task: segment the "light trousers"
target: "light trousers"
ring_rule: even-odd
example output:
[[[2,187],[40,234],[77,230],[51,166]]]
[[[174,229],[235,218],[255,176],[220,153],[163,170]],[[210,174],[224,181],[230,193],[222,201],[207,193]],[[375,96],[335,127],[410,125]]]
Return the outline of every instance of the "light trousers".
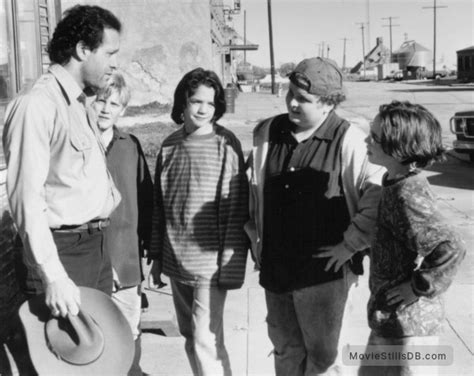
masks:
[[[141,301],[141,286],[140,285],[136,286],[130,287],[120,289],[112,293],[112,299],[116,305],[120,310],[127,320],[131,328],[134,340],[136,340],[140,334]]]
[[[180,333],[185,337],[185,349],[194,375],[199,376],[221,375],[230,376],[231,372],[229,357],[224,344],[223,313],[227,290],[216,288],[193,287],[170,279],[173,298]]]

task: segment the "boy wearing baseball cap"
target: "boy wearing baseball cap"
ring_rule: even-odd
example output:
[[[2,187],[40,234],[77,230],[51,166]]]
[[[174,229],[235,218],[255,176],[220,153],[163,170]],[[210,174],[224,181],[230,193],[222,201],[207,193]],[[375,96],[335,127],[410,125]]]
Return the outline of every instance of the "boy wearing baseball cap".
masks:
[[[269,336],[274,346],[276,375],[292,375],[325,374],[335,361],[344,310],[350,286],[355,280],[354,274],[362,274],[362,252],[368,248],[373,231],[380,192],[380,183],[383,170],[367,162],[364,132],[337,115],[334,108],[345,99],[342,74],[334,61],[319,57],[302,60],[289,76],[290,82],[286,100],[288,112],[263,121],[254,129],[254,146],[249,161],[251,169],[251,220],[245,225],[252,242],[252,249],[257,265],[260,269],[260,284],[264,287],[268,313],[267,320]]]

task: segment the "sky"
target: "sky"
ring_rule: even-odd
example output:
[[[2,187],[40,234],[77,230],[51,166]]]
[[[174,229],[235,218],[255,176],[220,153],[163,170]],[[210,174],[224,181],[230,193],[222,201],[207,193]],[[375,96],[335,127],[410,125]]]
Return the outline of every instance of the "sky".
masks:
[[[432,8],[426,9],[422,7],[433,7],[435,0],[271,0],[275,67],[278,68],[282,63],[297,62],[307,57],[317,56],[322,42],[330,47],[329,56],[342,66],[344,43],[343,39],[347,37],[346,46],[346,66],[351,67],[362,60],[362,31],[359,23],[364,23],[365,50],[366,54],[373,48],[377,37],[382,37],[384,45],[390,48],[390,35],[389,20],[384,18],[392,17],[392,28],[392,50],[396,51],[405,40],[413,40],[432,51],[434,30],[433,29],[434,13]],[[437,23],[436,64],[452,67],[456,65],[456,51],[474,45],[474,0],[437,0]],[[241,0],[241,15],[235,15],[230,23],[239,34],[244,35],[244,10],[246,10],[246,35],[248,42],[260,45],[258,51],[248,51],[246,55],[248,62],[258,66],[269,67],[270,62],[267,0]],[[368,37],[371,43],[368,47]]]

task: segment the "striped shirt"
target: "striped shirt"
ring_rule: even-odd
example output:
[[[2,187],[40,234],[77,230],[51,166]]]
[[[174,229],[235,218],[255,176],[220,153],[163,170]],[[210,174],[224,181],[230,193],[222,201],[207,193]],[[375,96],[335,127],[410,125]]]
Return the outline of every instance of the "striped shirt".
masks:
[[[205,135],[186,134],[183,127],[169,136],[164,142],[158,156],[155,175],[155,204],[150,251],[150,258],[163,260],[163,273],[182,283],[202,287],[206,286],[226,288],[239,288],[243,284],[248,246],[248,240],[244,232],[243,227],[248,218],[248,185],[240,143],[232,132],[216,124],[213,133]]]

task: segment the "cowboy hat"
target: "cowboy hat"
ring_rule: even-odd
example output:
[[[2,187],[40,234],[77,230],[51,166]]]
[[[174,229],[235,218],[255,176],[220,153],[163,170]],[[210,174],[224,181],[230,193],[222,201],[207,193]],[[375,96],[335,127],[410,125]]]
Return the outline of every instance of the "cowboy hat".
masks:
[[[130,368],[134,355],[134,343],[132,334],[129,324],[109,296],[100,291],[85,287],[79,287],[81,295],[81,301],[80,310],[77,316],[69,315],[65,318],[51,316],[50,309],[46,306],[44,295],[38,295],[23,303],[19,312],[25,331],[29,350],[32,361],[39,375],[126,375]]]

